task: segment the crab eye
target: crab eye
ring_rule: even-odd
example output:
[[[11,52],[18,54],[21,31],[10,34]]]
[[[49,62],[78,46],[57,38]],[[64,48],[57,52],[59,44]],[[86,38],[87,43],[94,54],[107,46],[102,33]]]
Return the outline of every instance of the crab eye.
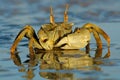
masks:
[[[48,39],[44,39],[43,41],[44,43],[48,41]]]

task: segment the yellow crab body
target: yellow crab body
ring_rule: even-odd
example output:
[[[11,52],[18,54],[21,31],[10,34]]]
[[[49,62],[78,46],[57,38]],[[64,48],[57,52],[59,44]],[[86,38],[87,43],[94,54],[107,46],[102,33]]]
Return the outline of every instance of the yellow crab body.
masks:
[[[90,42],[90,39],[91,35],[89,34],[93,33],[94,36],[96,41],[97,45],[98,48],[102,48],[102,43],[101,39],[99,35],[102,35],[105,39],[107,42],[109,48],[110,42],[110,37],[100,28],[96,25],[91,23],[86,23],[88,24],[82,25],[84,26],[80,28],[76,28],[73,32],[72,29],[73,23],[69,23],[68,20],[67,9],[68,11],[68,6],[67,4],[66,9],[64,13],[64,21],[62,22],[55,22],[54,20],[53,11],[52,13],[52,8],[50,8],[50,23],[46,24],[43,24],[39,31],[38,30],[38,34],[36,35],[34,30],[31,25],[26,25],[20,32],[17,36],[10,50],[12,55],[13,53],[14,55],[17,46],[19,42],[20,42],[23,37],[27,37],[29,40],[29,45],[28,45],[31,55],[34,55],[31,53],[34,53],[34,48],[49,50],[55,49],[53,48],[56,47],[63,49],[78,49],[86,47],[89,42]]]

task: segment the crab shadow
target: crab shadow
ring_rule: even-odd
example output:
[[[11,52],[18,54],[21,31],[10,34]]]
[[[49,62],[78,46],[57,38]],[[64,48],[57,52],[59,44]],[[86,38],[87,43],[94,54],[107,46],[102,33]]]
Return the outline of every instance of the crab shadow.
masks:
[[[41,50],[36,49],[35,59],[31,59],[28,55],[26,59],[26,60],[22,62],[22,61],[19,55],[17,54],[16,54],[12,56],[12,60],[14,63],[16,65],[21,68],[18,69],[19,72],[25,72],[26,74],[25,73],[25,78],[30,79],[30,80],[34,78],[36,74],[36,72],[35,74],[36,68],[34,67],[38,67],[39,71],[38,73],[40,76],[40,77],[48,79],[62,79],[62,80],[66,78],[73,79],[74,75],[75,72],[79,72],[90,71],[94,70],[97,71],[101,71],[101,67],[98,65],[104,64],[104,59],[108,59],[110,56],[110,50],[108,47],[106,54],[102,55],[103,50],[101,49],[96,49],[95,52],[94,56],[92,56],[90,55],[90,51],[74,50],[63,50],[55,49],[51,51],[47,51]]]

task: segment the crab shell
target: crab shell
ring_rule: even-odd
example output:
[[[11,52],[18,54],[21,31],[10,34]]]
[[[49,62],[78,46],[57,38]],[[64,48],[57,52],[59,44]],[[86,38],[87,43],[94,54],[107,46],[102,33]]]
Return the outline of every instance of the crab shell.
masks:
[[[42,25],[41,29],[39,30],[37,36],[38,34],[38,38],[41,45],[44,49],[49,50],[53,48],[54,46],[60,39],[68,34],[72,33],[72,29],[73,23],[64,23],[60,22],[62,23],[57,23],[53,25],[54,24],[46,24]]]

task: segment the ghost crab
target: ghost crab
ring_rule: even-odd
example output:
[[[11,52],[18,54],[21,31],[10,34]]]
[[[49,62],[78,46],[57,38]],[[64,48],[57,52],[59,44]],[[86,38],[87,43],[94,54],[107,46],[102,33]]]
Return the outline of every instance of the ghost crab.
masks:
[[[62,22],[56,22],[54,21],[54,17],[52,9],[52,7],[50,7],[50,23],[46,24],[43,24],[38,32],[37,36],[34,30],[31,25],[26,25],[19,33],[14,41],[13,45],[12,45],[10,50],[12,54],[14,54],[17,46],[20,41],[21,41],[23,37],[27,37],[29,40],[29,49],[31,53],[34,53],[34,48],[49,50],[51,50],[56,47],[63,49],[78,49],[83,48],[89,44],[91,35],[89,34],[93,33],[94,36],[96,41],[97,45],[98,48],[102,49],[102,42],[100,37],[99,34],[103,36],[107,42],[109,48],[110,44],[110,37],[100,28],[96,25],[91,23],[87,23],[80,28],[76,28],[73,32],[72,29],[73,23],[68,22],[68,5],[66,5],[66,8],[64,14],[64,21]]]

